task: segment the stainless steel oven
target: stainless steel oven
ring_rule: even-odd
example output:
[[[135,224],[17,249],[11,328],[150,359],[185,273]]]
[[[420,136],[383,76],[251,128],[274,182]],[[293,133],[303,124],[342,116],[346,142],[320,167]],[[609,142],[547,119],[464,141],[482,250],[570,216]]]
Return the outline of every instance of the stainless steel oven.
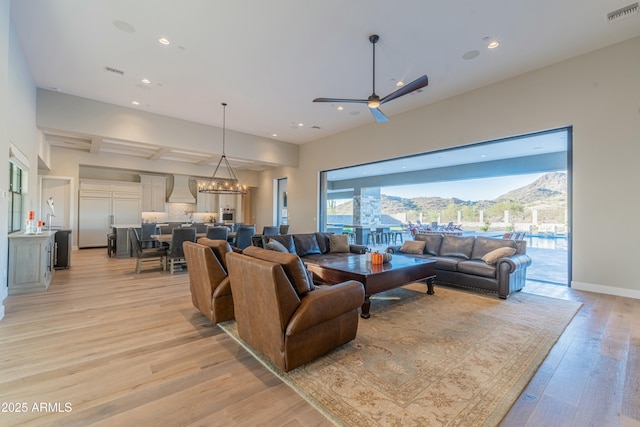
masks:
[[[231,208],[220,208],[220,211],[219,222],[222,222],[226,224],[232,224],[236,222],[235,219],[235,209]]]

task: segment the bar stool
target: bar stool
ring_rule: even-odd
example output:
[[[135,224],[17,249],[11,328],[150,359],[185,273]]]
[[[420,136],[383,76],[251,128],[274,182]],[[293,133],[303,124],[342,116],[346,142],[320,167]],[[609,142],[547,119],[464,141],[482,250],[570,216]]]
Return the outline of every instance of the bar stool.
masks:
[[[391,237],[390,237],[389,241],[390,245],[392,240],[393,240],[393,244],[396,245],[398,237],[400,238],[400,243],[403,243],[403,233],[400,231],[393,231],[389,233]]]
[[[116,253],[116,234],[114,233],[111,233],[107,234],[107,252],[109,257],[112,257],[112,252],[114,256]]]
[[[379,244],[385,244],[383,243],[389,244],[390,241],[389,232],[385,232],[385,228],[376,228],[376,236]]]
[[[375,229],[371,229],[367,237],[367,246],[371,244],[372,245],[374,246],[380,243],[382,243],[382,233],[381,233]]]

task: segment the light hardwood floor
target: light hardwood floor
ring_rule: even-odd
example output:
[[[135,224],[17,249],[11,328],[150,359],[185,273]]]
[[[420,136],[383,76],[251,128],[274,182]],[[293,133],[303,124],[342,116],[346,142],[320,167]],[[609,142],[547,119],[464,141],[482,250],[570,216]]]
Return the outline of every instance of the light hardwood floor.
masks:
[[[50,289],[45,293],[11,296],[5,300],[6,314],[0,325],[0,425],[121,426],[215,426],[244,425],[293,426],[328,426],[332,424],[254,359],[240,346],[198,312],[191,304],[187,273],[168,274],[153,266],[146,266],[141,274],[134,274],[135,260],[109,259],[103,249],[73,251],[71,269],[57,271]],[[549,296],[578,300],[584,304],[530,383],[501,424],[507,426],[640,426],[640,301],[575,291],[562,287],[529,283],[525,290]]]

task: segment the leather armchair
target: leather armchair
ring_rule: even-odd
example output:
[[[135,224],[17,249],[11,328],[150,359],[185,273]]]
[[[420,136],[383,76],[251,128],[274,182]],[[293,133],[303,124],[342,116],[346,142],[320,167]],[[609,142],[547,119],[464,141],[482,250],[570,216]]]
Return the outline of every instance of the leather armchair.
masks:
[[[183,249],[189,275],[190,289],[193,305],[214,323],[230,320],[234,318],[234,308],[229,279],[226,269],[220,259],[221,254],[224,261],[224,255],[232,249],[226,241],[202,238],[196,243],[187,241],[183,242]]]
[[[227,253],[226,257],[233,296],[235,315],[239,337],[262,353],[283,371],[289,371],[306,363],[355,338],[358,324],[358,310],[364,301],[364,286],[358,281],[349,281],[331,286],[313,287],[303,263],[297,255],[276,252],[254,247],[247,247],[242,254],[234,252]]]

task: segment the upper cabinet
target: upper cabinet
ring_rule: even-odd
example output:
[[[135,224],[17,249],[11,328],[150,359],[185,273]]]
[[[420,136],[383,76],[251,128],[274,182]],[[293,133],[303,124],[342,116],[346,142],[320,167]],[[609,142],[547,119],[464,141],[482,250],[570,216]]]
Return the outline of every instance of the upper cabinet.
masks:
[[[166,183],[167,177],[154,175],[140,175],[143,190],[142,197],[142,212],[165,212],[166,210],[165,206],[166,194]]]
[[[197,195],[197,211],[201,213],[216,213],[218,205],[218,195],[198,192]],[[197,183],[198,187],[204,182],[198,179]]]

